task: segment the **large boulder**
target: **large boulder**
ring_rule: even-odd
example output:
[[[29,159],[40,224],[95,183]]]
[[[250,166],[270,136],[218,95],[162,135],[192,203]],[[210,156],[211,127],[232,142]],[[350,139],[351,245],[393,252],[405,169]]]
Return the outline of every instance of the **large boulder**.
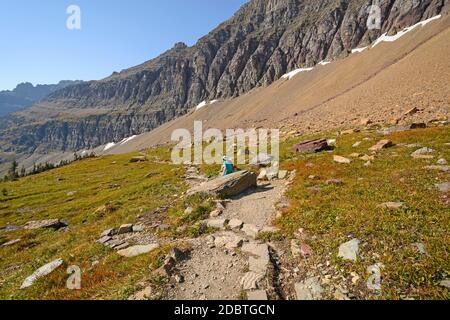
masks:
[[[203,184],[190,189],[187,194],[189,195],[202,194],[208,194],[213,195],[224,198],[235,196],[240,194],[250,188],[257,186],[257,179],[256,175],[252,172],[246,171],[240,171],[229,175],[223,176],[207,182]]]
[[[322,139],[319,140],[313,140],[305,141],[296,145],[293,147],[293,151],[299,153],[316,153],[322,151],[331,149],[330,148],[327,141],[328,140]]]
[[[57,230],[59,229],[67,226],[66,224],[58,219],[48,219],[50,220],[31,221],[27,222],[24,227],[24,229],[28,230],[43,229],[53,229]]]

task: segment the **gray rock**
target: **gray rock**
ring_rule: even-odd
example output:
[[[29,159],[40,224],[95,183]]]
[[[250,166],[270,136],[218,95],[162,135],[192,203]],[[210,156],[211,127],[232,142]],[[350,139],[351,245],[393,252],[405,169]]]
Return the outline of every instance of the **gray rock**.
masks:
[[[104,231],[101,235],[101,237],[108,237],[108,236],[110,237],[116,235],[117,235],[117,229],[108,229]]]
[[[444,280],[443,280],[440,282],[440,286],[445,287],[448,289],[450,289],[450,279],[446,279]]]
[[[297,300],[303,300],[301,301],[312,300],[320,300],[324,291],[320,283],[320,278],[318,277],[311,277],[302,282],[296,283],[294,287],[296,295]]]
[[[434,152],[434,150],[430,148],[425,147],[420,149],[419,149],[412,153],[411,156],[414,157],[420,156],[422,155],[426,155]]]
[[[57,259],[45,265],[38,269],[31,275],[25,279],[20,288],[20,289],[24,289],[29,287],[33,285],[37,280],[44,277],[48,275],[61,266],[64,262],[62,259]]]
[[[187,195],[202,194],[210,194],[218,196],[224,198],[226,198],[238,195],[250,188],[257,186],[257,178],[255,174],[251,172],[247,171],[240,171],[229,175],[220,177],[195,187],[191,189],[187,192]]]
[[[369,147],[369,151],[375,151],[373,152],[379,151],[383,149],[385,149],[393,146],[393,145],[392,141],[388,140],[381,140],[375,145],[370,148]]]
[[[28,230],[32,230],[44,228],[49,228],[54,229],[56,230],[67,226],[67,225],[58,219],[48,219],[50,220],[31,221],[27,222],[24,227],[24,229]]]
[[[225,229],[227,225],[229,220],[227,219],[211,219],[206,221],[207,226],[211,228],[221,229]]]
[[[333,158],[334,162],[336,162],[340,164],[349,164],[353,161],[352,160],[341,156],[335,155]]]
[[[243,227],[244,223],[241,220],[237,219],[231,219],[228,224],[229,227],[233,230],[239,230]]]
[[[444,166],[448,164],[447,160],[443,158],[442,158],[437,161],[437,165],[442,165]]]
[[[244,224],[241,230],[248,236],[253,238],[255,239],[258,235],[260,232],[260,228],[255,225],[249,224]]]
[[[6,247],[13,246],[13,245],[18,243],[22,240],[20,239],[14,239],[16,240],[12,240],[2,244],[0,247]]]
[[[145,229],[144,225],[133,225],[132,230],[132,231],[138,233],[136,232],[141,232],[145,230]]]
[[[299,153],[316,153],[322,151],[331,149],[330,148],[330,147],[327,140],[323,139],[318,139],[320,140],[313,140],[305,141],[296,145],[293,147],[293,151]]]
[[[264,277],[263,275],[253,272],[248,272],[242,277],[241,281],[241,285],[243,290],[253,290],[258,289],[258,285],[259,283]]]
[[[345,260],[349,260],[354,261],[356,262],[358,257],[360,240],[356,239],[347,242],[343,244],[339,247],[339,252],[338,256]]]
[[[278,179],[282,180],[286,179],[288,175],[288,171],[286,170],[279,170],[278,175]]]
[[[441,192],[445,193],[450,192],[450,181],[448,182],[437,184],[435,185],[437,189]]]
[[[405,204],[401,202],[387,202],[380,205],[378,206],[381,208],[388,209],[392,209],[397,210],[405,207]]]
[[[121,225],[118,230],[118,235],[120,235],[133,232],[133,224],[123,224],[125,225]]]
[[[143,245],[138,245],[134,246],[121,250],[120,249],[117,253],[123,257],[127,257],[129,258],[148,253],[158,248],[159,248],[159,244],[153,243],[155,244]]]
[[[432,166],[427,166],[423,168],[427,170],[439,171],[446,172],[450,172],[450,166],[438,165],[430,165]]]

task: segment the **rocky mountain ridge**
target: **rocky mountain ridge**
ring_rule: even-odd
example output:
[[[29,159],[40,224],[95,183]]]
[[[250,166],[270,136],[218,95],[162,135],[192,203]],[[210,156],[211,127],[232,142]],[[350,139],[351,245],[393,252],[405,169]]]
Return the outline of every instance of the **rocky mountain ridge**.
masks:
[[[204,100],[224,99],[241,95],[259,86],[268,85],[295,68],[313,66],[321,61],[337,59],[348,55],[352,49],[368,45],[384,33],[394,34],[406,27],[444,12],[448,12],[449,0],[388,0],[378,1],[381,11],[381,30],[368,30],[366,23],[373,0],[253,0],[246,4],[229,20],[223,23],[191,47],[179,43],[162,55],[139,66],[114,74],[103,80],[84,83],[57,91],[26,112],[18,113],[0,122],[1,139],[0,150],[25,154],[36,152],[61,151],[86,149],[154,129],[160,125],[187,112]]]

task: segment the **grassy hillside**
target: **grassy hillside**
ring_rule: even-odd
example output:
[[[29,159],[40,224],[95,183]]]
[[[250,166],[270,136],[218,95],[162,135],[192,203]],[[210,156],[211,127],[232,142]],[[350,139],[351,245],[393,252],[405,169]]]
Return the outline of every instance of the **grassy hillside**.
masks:
[[[394,299],[409,297],[424,299],[441,298],[450,298],[446,289],[439,286],[440,281],[450,276],[450,222],[449,193],[439,192],[435,184],[449,181],[449,173],[423,169],[428,165],[433,165],[441,158],[450,159],[450,131],[448,127],[400,132],[385,136],[372,132],[366,132],[338,136],[335,152],[299,157],[295,160],[289,160],[296,156],[289,152],[289,148],[295,141],[288,142],[284,148],[285,168],[297,170],[297,178],[288,193],[291,204],[277,223],[288,239],[301,227],[309,237],[308,244],[312,247],[314,254],[308,262],[302,261],[302,266],[327,273],[326,261],[337,267],[337,274],[344,277],[356,298],[375,297],[366,289],[367,267],[376,263],[383,263],[383,298]],[[353,158],[352,164],[338,164],[333,161],[333,155],[340,155],[352,159],[351,154],[371,155],[368,149],[382,139],[390,139],[395,145],[377,153],[370,166],[365,166],[366,161]],[[344,262],[337,257],[339,245],[353,238],[361,239],[360,257],[357,263]],[[419,146],[433,148],[432,159],[414,159],[410,156]],[[380,208],[380,204],[387,202],[402,202],[405,206],[398,210]],[[340,179],[344,183],[338,186],[325,184],[328,179]],[[422,254],[414,247],[417,242],[424,245],[426,253]],[[352,273],[358,275],[362,279],[355,285],[351,283]],[[357,147],[351,147],[358,141],[362,143]]]

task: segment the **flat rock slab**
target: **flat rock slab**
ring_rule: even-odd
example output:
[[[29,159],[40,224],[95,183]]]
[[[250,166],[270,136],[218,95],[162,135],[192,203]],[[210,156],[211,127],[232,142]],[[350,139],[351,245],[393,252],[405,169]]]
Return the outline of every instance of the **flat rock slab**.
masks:
[[[116,253],[124,257],[128,257],[128,258],[137,256],[148,253],[158,248],[160,244],[154,244],[133,246],[122,250],[120,250]]]
[[[27,230],[32,230],[44,228],[51,228],[56,230],[66,226],[65,224],[58,219],[48,219],[50,220],[31,221],[27,222],[25,226],[23,227]]]
[[[337,156],[337,155],[333,157],[334,162],[341,164],[349,164],[353,161],[352,160],[341,156]]]
[[[257,187],[257,178],[255,174],[251,172],[247,171],[240,171],[235,173],[217,178],[195,187],[190,189],[186,195],[203,194],[209,194],[218,196],[224,198],[232,197],[240,194],[250,188]]]
[[[380,150],[388,148],[393,146],[393,145],[392,141],[388,140],[381,140],[375,145],[370,148],[369,147],[369,151],[380,151]]]
[[[328,140],[322,139],[319,140],[313,140],[305,141],[296,145],[293,147],[293,151],[299,153],[316,153],[322,151],[331,149],[330,148],[327,141]]]
[[[320,278],[318,277],[312,277],[302,282],[296,283],[294,287],[296,295],[297,300],[303,300],[301,301],[312,300],[320,300],[324,291],[320,283]]]
[[[385,209],[389,209],[398,210],[406,206],[405,205],[405,204],[401,202],[387,202],[380,205],[378,206],[381,208]]]
[[[264,277],[263,275],[253,272],[248,272],[242,277],[241,281],[241,285],[243,290],[253,290],[258,289],[259,283]]]
[[[64,262],[62,259],[57,259],[45,265],[38,269],[31,275],[25,279],[21,286],[21,290],[27,288],[31,286],[39,279],[44,277],[48,275],[61,266]]]
[[[228,223],[228,220],[226,219],[211,219],[206,221],[207,226],[211,228],[221,229],[225,229]]]
[[[241,230],[248,236],[255,239],[258,235],[261,229],[258,227],[254,225],[250,224],[244,224]]]
[[[347,242],[343,244],[339,247],[339,253],[338,255],[345,260],[349,260],[357,262],[356,261],[358,256],[360,240],[356,239]]]

